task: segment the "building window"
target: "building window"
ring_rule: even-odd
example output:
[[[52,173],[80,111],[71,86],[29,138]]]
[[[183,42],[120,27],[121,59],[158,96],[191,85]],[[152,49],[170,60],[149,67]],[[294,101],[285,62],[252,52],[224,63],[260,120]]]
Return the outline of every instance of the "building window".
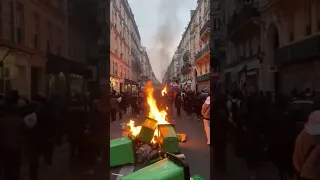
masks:
[[[110,73],[112,76],[113,72],[113,60],[111,60],[110,63]]]
[[[22,4],[19,4],[17,7],[16,25],[16,42],[19,43],[23,43],[24,41],[24,29],[25,31],[24,26],[25,25],[24,18],[24,8]]]
[[[39,47],[39,43],[40,39],[39,41],[40,27],[40,21],[39,16],[36,12],[34,15],[34,40],[33,44],[34,42],[34,47],[37,48]]]
[[[114,75],[117,76],[118,76],[118,65],[115,61],[114,68]]]

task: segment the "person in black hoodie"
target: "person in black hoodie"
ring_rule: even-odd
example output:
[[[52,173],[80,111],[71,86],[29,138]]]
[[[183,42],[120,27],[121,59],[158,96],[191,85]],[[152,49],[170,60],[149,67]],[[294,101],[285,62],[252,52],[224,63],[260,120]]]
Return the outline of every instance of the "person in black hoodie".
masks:
[[[177,111],[177,114],[180,118],[181,114],[181,98],[180,93],[178,93],[175,98],[175,102],[174,100],[175,103],[175,107]]]
[[[201,112],[202,106],[205,100],[205,99],[201,97],[201,93],[199,91],[198,93],[197,91],[196,96],[194,96],[195,101],[194,102],[194,110],[196,115],[199,122],[202,122],[202,117]]]
[[[4,180],[19,180],[20,170],[22,157],[21,156],[22,151],[25,140],[25,136],[28,130],[28,127],[25,122],[23,118],[34,111],[34,107],[27,105],[27,104],[21,107],[17,106],[20,98],[18,91],[13,91],[5,97],[5,102],[0,109],[0,159],[3,165]],[[29,123],[30,128],[36,123]]]
[[[29,158],[30,164],[29,168],[30,174],[30,180],[39,180],[38,174],[39,160],[40,155],[44,155],[45,165],[52,165],[54,148],[53,129],[53,120],[51,114],[50,115],[51,106],[47,100],[41,95],[36,95],[33,99],[33,105],[36,108],[34,112],[37,118],[37,122],[35,126],[31,130],[29,134],[29,144],[28,148],[29,152]]]
[[[69,153],[70,159],[70,168],[73,169],[78,161],[82,160],[80,154],[80,149],[83,145],[83,142],[85,138],[85,134],[84,133],[86,129],[87,121],[87,117],[88,113],[86,111],[85,107],[82,102],[76,101],[72,101],[69,106],[68,113],[67,132],[67,136],[70,147],[70,155]]]

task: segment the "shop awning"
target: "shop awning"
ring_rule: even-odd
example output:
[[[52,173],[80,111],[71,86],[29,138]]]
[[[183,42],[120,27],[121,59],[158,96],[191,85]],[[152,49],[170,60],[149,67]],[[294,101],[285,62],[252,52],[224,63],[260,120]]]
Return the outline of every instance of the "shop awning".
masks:
[[[57,74],[61,72],[71,74],[82,75],[86,77],[90,77],[91,75],[91,70],[87,68],[85,64],[78,62],[56,55],[50,53],[48,54],[47,55],[47,68],[46,72],[49,74]]]
[[[135,81],[129,79],[125,79],[125,83],[124,81],[125,84],[137,85],[139,84]]]

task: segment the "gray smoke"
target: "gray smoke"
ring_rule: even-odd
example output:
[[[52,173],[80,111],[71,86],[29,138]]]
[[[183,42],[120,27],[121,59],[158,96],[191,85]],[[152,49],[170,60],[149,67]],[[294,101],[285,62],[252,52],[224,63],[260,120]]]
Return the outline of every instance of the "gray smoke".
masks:
[[[177,13],[182,4],[184,0],[161,0],[160,3],[158,14],[160,24],[157,31],[155,35],[155,40],[156,52],[154,52],[156,57],[158,57],[157,62],[159,69],[158,71],[160,72],[162,77],[164,76],[164,73],[171,60],[173,55],[172,53],[175,49],[176,44],[176,38],[179,37],[179,28],[180,22],[177,16]]]

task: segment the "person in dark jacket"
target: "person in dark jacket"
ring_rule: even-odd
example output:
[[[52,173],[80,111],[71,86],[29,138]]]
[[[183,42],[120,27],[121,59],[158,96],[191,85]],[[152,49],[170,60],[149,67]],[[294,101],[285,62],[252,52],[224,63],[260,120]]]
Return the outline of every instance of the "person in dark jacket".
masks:
[[[24,119],[26,116],[34,111],[33,107],[27,105],[19,106],[18,107],[18,103],[20,98],[18,91],[13,91],[5,97],[5,102],[0,108],[0,158],[3,170],[4,176],[4,180],[19,180],[20,171],[21,163],[22,158],[21,155],[25,140],[25,138],[28,128]],[[35,123],[28,123],[29,127],[32,128]]]
[[[196,115],[199,122],[203,121],[202,120],[202,117],[201,112],[202,106],[205,101],[205,100],[202,96],[201,98],[201,94],[202,93],[198,92],[197,91],[196,96],[194,96],[195,101],[194,99],[193,103],[194,101],[194,111]]]
[[[217,174],[224,177],[226,174],[227,167],[226,160],[227,135],[228,123],[228,109],[227,109],[225,96],[219,91],[217,91],[212,98],[212,113],[213,119],[211,122],[212,126],[212,130],[211,132],[213,137],[211,141],[214,148],[213,153],[214,151],[213,161],[215,165],[215,170]]]
[[[185,101],[185,110],[187,113],[188,118],[191,119],[191,118],[193,111],[193,103],[192,101],[193,97],[191,92],[190,92],[186,94]]]
[[[116,115],[119,109],[119,104],[118,97],[116,95],[112,95],[114,96],[111,96],[110,101],[111,117],[111,122],[116,122],[116,116],[118,115]]]
[[[87,113],[85,108],[81,102],[78,102],[74,101],[73,103],[72,101],[68,110],[67,134],[67,138],[70,146],[69,151],[70,149],[70,155],[69,153],[70,159],[70,168],[73,169],[79,159],[80,155],[79,153],[84,139],[84,133],[86,129],[87,121]]]
[[[52,117],[50,113],[51,107],[49,103],[45,98],[40,95],[36,95],[33,99],[33,103],[36,108],[34,112],[37,118],[37,122],[35,126],[31,130],[29,134],[29,144],[28,148],[29,152],[30,164],[29,168],[30,172],[30,179],[35,180],[39,179],[38,176],[39,157],[43,154],[46,165],[52,165],[54,148],[53,129],[53,122]]]
[[[177,111],[177,114],[180,118],[181,114],[181,98],[180,93],[178,93],[175,98],[175,107]]]

